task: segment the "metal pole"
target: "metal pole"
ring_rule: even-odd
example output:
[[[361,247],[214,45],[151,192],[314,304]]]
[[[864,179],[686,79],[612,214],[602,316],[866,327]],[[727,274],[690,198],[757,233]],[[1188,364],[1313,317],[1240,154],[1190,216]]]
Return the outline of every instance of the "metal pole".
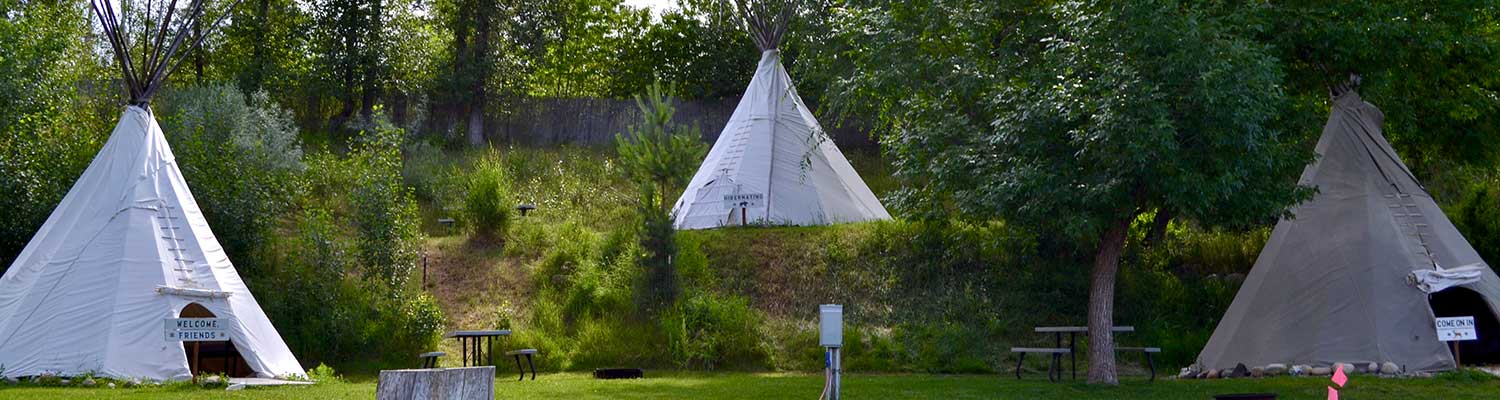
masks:
[[[832,386],[830,400],[840,400],[841,384],[841,349],[838,347],[831,348],[832,356]]]

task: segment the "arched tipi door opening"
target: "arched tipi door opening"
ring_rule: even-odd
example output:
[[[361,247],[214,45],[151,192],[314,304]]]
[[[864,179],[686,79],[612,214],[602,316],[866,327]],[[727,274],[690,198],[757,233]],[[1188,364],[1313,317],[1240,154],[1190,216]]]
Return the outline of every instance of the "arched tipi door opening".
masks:
[[[198,367],[198,372],[204,376],[211,375],[226,375],[232,377],[248,377],[253,375],[253,371],[244,361],[237,349],[231,341],[213,341],[209,342],[198,342],[196,347],[192,342],[183,342],[184,353],[191,366],[196,359]],[[179,314],[179,318],[216,318],[214,314],[198,303],[189,303]]]
[[[1433,294],[1428,299],[1435,317],[1450,317],[1471,316],[1475,318],[1476,328],[1480,340],[1459,342],[1459,361],[1464,365],[1480,365],[1500,363],[1500,322],[1479,293],[1460,287],[1452,287]],[[1450,353],[1452,347],[1449,343]]]

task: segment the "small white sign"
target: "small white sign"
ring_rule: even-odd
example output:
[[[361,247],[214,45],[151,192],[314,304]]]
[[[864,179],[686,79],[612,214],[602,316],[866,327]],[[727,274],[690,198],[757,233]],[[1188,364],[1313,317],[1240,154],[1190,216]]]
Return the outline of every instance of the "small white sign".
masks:
[[[760,193],[745,193],[743,194],[727,194],[723,196],[724,207],[728,209],[737,208],[743,208],[758,207],[763,205],[764,195]]]
[[[165,340],[171,342],[200,341],[225,341],[230,340],[226,330],[227,324],[222,318],[170,318],[164,320],[164,332]]]
[[[1462,317],[1437,318],[1435,324],[1440,341],[1466,341],[1478,339],[1474,317],[1470,316]]]

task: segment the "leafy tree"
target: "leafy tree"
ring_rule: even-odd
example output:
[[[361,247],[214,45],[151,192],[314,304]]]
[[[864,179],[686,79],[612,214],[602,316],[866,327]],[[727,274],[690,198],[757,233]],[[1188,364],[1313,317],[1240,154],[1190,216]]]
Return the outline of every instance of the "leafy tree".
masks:
[[[269,260],[262,254],[277,235],[276,230],[282,216],[292,208],[301,188],[294,183],[304,168],[298,130],[292,120],[291,113],[270,100],[265,91],[246,96],[231,85],[213,85],[181,88],[161,95],[154,108],[182,172],[207,220],[240,273],[249,275],[258,274]]]
[[[0,211],[6,218],[0,218],[0,271],[8,267],[45,221],[108,137],[110,125],[120,112],[118,99],[104,100],[83,96],[92,91],[112,94],[113,87],[95,79],[108,73],[98,61],[91,42],[84,40],[90,29],[86,3],[75,1],[52,2],[0,2],[0,94]]]
[[[435,10],[439,15],[437,20],[444,24],[452,35],[447,59],[442,61],[438,92],[442,102],[459,109],[467,118],[465,130],[469,145],[482,145],[485,140],[485,112],[500,100],[525,95],[528,79],[551,42],[556,40],[559,21],[558,2],[540,2],[521,0],[446,0],[436,3]]]
[[[222,44],[216,48],[214,59],[218,61],[226,79],[235,81],[242,93],[255,93],[262,90],[282,96],[292,93],[303,83],[298,80],[308,78],[307,69],[311,67],[310,38],[304,33],[311,28],[310,14],[292,0],[247,0],[233,10],[231,17],[223,27]],[[283,104],[288,98],[277,97]]]
[[[1112,323],[1115,279],[1129,224],[1148,209],[1167,208],[1209,225],[1242,225],[1285,214],[1289,206],[1310,194],[1293,184],[1294,175],[1310,157],[1295,137],[1275,128],[1286,101],[1280,86],[1284,75],[1269,47],[1253,40],[1256,28],[1242,23],[1257,11],[1249,7],[1225,9],[1209,2],[1158,0],[1130,2],[1083,1],[1056,4],[938,0],[921,2],[866,1],[845,14],[845,43],[855,49],[856,78],[838,90],[883,115],[889,129],[883,140],[895,160],[897,174],[914,183],[897,201],[905,210],[937,214],[952,211],[983,218],[996,217],[1082,240],[1095,246],[1088,312],[1091,383],[1116,384]]]
[[[614,82],[622,66],[632,61],[622,58],[630,44],[650,23],[650,10],[623,7],[620,0],[571,0],[555,2],[561,17],[557,27],[558,38],[549,44],[528,84],[532,97],[625,97],[644,85],[629,86],[627,91],[616,90],[623,87]]]
[[[648,309],[674,302],[677,292],[676,275],[670,256],[676,253],[674,237],[674,216],[670,214],[673,200],[688,184],[706,150],[698,127],[678,125],[672,122],[675,111],[661,84],[657,82],[648,87],[645,94],[635,97],[644,119],[641,123],[631,127],[628,135],[616,134],[616,146],[622,166],[628,177],[640,190],[639,211],[642,221],[641,247],[647,252],[644,265],[650,269],[647,277],[650,296],[645,301]]]
[[[1354,74],[1362,75],[1361,95],[1380,107],[1385,116],[1385,132],[1404,159],[1439,197],[1466,186],[1466,177],[1449,173],[1470,166],[1492,167],[1500,157],[1500,95],[1500,27],[1500,0],[1446,0],[1434,1],[1394,0],[1373,2],[1330,2],[1274,1],[1264,6],[1265,12],[1244,22],[1265,28],[1256,32],[1262,41],[1274,45],[1274,54],[1287,69],[1286,89],[1294,101],[1293,115],[1298,126],[1318,126],[1326,117],[1328,88]],[[1306,129],[1310,141],[1316,140],[1316,130]]]

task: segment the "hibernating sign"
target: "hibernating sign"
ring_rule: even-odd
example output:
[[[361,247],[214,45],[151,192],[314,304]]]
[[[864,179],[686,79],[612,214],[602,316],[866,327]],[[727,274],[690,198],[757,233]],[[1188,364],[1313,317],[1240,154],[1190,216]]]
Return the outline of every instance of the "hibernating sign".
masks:
[[[741,208],[758,207],[763,205],[764,195],[760,193],[747,193],[743,194],[727,194],[723,196],[723,204],[726,209]]]
[[[227,332],[227,322],[219,318],[170,318],[164,320],[164,330],[165,340],[171,342],[204,341],[225,341],[229,340]]]
[[[1471,316],[1466,316],[1462,317],[1457,317],[1437,318],[1435,324],[1440,341],[1465,341],[1478,339],[1476,330],[1475,319]]]

